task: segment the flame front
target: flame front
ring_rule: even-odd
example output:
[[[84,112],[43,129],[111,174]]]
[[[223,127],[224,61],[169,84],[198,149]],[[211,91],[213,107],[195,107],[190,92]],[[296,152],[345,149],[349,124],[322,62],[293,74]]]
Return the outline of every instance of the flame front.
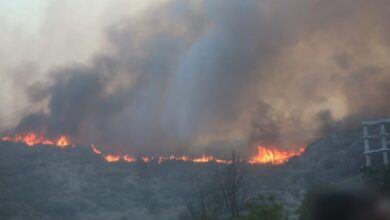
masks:
[[[2,138],[1,140],[4,141],[17,142],[24,143],[30,147],[36,145],[40,144],[49,145],[54,145],[60,148],[64,148],[68,146],[69,146],[70,142],[68,138],[65,136],[61,136],[56,140],[51,140],[43,136],[36,133],[31,132],[23,135],[19,134],[18,134],[14,136],[7,136]]]
[[[250,159],[248,162],[250,164],[270,164],[277,165],[285,163],[292,157],[301,155],[304,151],[304,148],[301,148],[297,151],[286,150],[282,150],[275,148],[266,148],[262,146],[258,146],[258,154]]]
[[[258,154],[245,161],[250,164],[270,164],[277,165],[285,163],[292,157],[301,155],[304,151],[304,148],[294,151],[290,150],[281,150],[277,148],[267,148],[262,146],[258,146]],[[36,133],[31,132],[24,134],[19,134],[12,136],[6,136],[1,138],[2,141],[18,142],[25,143],[26,145],[31,147],[39,144],[52,145],[62,149],[63,149],[71,145],[69,138],[65,136],[61,136],[56,139],[49,139]],[[165,161],[179,161],[197,163],[207,163],[212,162],[222,164],[228,164],[232,161],[217,158],[213,156],[204,154],[204,155],[197,157],[182,156],[172,155],[167,157],[161,156],[148,157],[148,156],[139,157],[139,159],[146,163],[154,161],[161,163]],[[127,154],[123,155],[106,154],[101,151],[92,143],[91,148],[93,153],[101,156],[105,160],[110,163],[122,161],[132,163],[137,161],[136,157]]]
[[[113,155],[109,154],[104,157],[107,162],[116,162],[120,160],[120,156],[116,155]]]
[[[70,143],[67,137],[63,136],[62,136],[57,140],[56,144],[58,147],[63,148],[67,147]]]
[[[123,160],[130,163],[135,162],[136,162],[136,158],[133,157],[128,155],[124,155],[122,158]]]
[[[92,150],[95,154],[99,154],[99,155],[103,153],[98,149],[96,147],[93,143],[91,146]]]
[[[197,158],[193,159],[193,162],[196,163],[206,163],[212,161],[214,161],[214,158],[211,156],[202,155],[202,157]]]

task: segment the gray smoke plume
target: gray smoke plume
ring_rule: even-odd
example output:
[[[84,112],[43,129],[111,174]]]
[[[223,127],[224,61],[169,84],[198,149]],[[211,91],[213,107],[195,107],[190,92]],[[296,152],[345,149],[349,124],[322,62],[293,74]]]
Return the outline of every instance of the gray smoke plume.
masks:
[[[88,145],[93,143],[110,152],[121,152],[137,154],[162,154],[205,151],[210,148],[224,149],[225,143],[239,143],[234,147],[245,148],[259,144],[284,148],[304,146],[318,136],[343,128],[354,126],[362,119],[386,116],[390,115],[390,104],[388,100],[390,89],[389,58],[390,20],[389,2],[384,0],[365,1],[361,0],[241,0],[201,0],[183,1],[175,0],[149,9],[147,13],[135,21],[112,25],[107,31],[110,47],[94,57],[89,65],[73,64],[54,70],[49,84],[39,83],[28,89],[34,102],[48,101],[48,110],[26,116],[16,128],[16,132],[39,131],[50,137],[67,134],[74,143]]]

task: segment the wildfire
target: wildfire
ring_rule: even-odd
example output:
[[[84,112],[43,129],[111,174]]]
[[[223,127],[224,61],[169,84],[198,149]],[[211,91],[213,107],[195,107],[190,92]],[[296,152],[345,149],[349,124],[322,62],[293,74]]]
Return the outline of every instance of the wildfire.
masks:
[[[130,163],[137,162],[135,161],[139,160],[145,163],[149,163],[153,161],[161,164],[162,163],[166,161],[178,161],[187,162],[200,163],[204,163],[213,162],[223,164],[228,164],[231,162],[228,160],[218,159],[211,156],[202,155],[202,156],[197,158],[193,158],[193,159],[187,156],[178,156],[172,155],[168,157],[158,156],[160,157],[146,157],[148,156],[139,157],[139,159],[130,155],[125,155],[121,156],[117,155],[108,154],[102,157],[108,162],[117,162],[122,161]],[[98,150],[93,144],[91,147],[94,153],[97,154],[102,154],[100,150]]]
[[[177,156],[171,155],[168,160],[180,161],[184,161],[186,162],[191,160],[189,157],[185,156]]]
[[[161,163],[165,161],[181,161],[186,162],[191,161],[190,157],[184,156],[178,156],[172,155],[168,157],[160,156],[155,158],[151,158],[154,159],[156,159],[158,163]],[[147,159],[150,160],[151,160],[151,159]]]
[[[57,140],[56,144],[58,147],[63,148],[67,147],[70,143],[67,137],[63,136],[62,136]]]
[[[98,155],[102,154],[102,152],[96,148],[96,147],[93,143],[91,146],[92,150],[95,154],[100,154]]]
[[[211,156],[202,155],[202,157],[193,159],[193,162],[196,163],[206,163],[212,161],[214,161],[214,158]]]
[[[225,160],[209,155],[203,155],[199,157],[179,156],[175,155],[167,156],[156,156],[152,157],[144,156],[137,159],[133,156],[127,154],[123,155],[105,154],[101,151],[92,143],[91,147],[93,154],[100,155],[105,160],[110,163],[122,161],[130,163],[136,162],[138,160],[148,163],[153,161],[156,162],[161,163],[165,161],[179,161],[197,163],[205,163],[212,162],[220,164],[227,164],[231,163],[231,160]],[[304,151],[304,147],[296,151],[290,150],[282,150],[275,148],[267,148],[262,146],[258,146],[258,153],[245,162],[251,164],[270,164],[277,165],[285,163],[292,157],[301,155]],[[62,149],[71,145],[69,138],[65,136],[61,136],[56,139],[49,139],[36,133],[31,132],[24,134],[19,134],[12,136],[6,136],[1,138],[0,141],[5,141],[25,143],[26,145],[31,147],[39,144],[52,145]]]
[[[150,162],[151,160],[151,158],[147,157],[141,157],[142,160],[146,163]]]
[[[221,164],[231,164],[232,161],[230,160],[216,159],[215,158],[215,162]]]
[[[113,155],[109,154],[104,157],[107,162],[116,162],[120,160],[120,156],[116,155]]]
[[[262,146],[258,146],[258,154],[254,157],[253,157],[247,162],[250,164],[270,164],[277,165],[285,163],[292,157],[301,155],[304,151],[304,148],[301,148],[297,151],[292,151],[282,150],[274,148],[269,149]]]
[[[31,132],[23,135],[7,136],[2,138],[1,140],[4,141],[17,142],[24,143],[29,146],[32,146],[40,144],[49,145],[54,145],[60,148],[64,148],[68,146],[70,142],[68,138],[64,136],[60,136],[57,140],[51,140],[46,138],[41,135],[36,134],[36,133]]]
[[[136,159],[133,157],[128,155],[124,155],[122,158],[123,160],[130,163],[135,162],[136,162]]]

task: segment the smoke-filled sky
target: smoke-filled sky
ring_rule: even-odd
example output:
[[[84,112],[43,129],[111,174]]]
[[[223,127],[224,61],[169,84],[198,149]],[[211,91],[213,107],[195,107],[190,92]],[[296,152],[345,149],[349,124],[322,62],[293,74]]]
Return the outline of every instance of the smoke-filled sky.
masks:
[[[7,1],[0,1],[0,105],[0,129],[4,132],[40,132],[49,137],[68,135],[73,142],[86,145],[93,143],[110,152],[151,154],[193,152],[238,148],[245,149],[260,144],[285,148],[295,148],[308,144],[316,138],[334,131],[355,126],[363,119],[386,117],[390,115],[390,21],[390,2],[386,0],[201,0],[151,0],[147,1],[117,0],[82,1],[76,0],[19,0]]]

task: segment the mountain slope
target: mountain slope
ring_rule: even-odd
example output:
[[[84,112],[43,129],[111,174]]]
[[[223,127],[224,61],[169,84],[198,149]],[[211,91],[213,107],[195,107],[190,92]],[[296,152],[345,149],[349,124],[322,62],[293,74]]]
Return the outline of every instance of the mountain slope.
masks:
[[[162,164],[152,163],[147,164],[140,162],[130,164],[122,162],[118,163],[108,163],[98,156],[92,153],[89,148],[70,148],[62,150],[48,146],[37,146],[30,148],[22,144],[6,142],[0,142],[0,190],[0,219],[110,219],[117,220],[130,219],[176,219],[184,209],[194,191],[194,178],[205,182],[214,175],[215,171],[224,166],[211,163],[203,164],[196,164],[181,162],[169,161]],[[250,196],[255,196],[262,193],[273,193],[292,214],[302,198],[302,192],[308,187],[315,184],[350,182],[360,181],[360,168],[363,164],[361,130],[356,129],[351,131],[335,134],[322,138],[310,145],[302,155],[293,159],[281,166],[255,166],[245,165]]]

